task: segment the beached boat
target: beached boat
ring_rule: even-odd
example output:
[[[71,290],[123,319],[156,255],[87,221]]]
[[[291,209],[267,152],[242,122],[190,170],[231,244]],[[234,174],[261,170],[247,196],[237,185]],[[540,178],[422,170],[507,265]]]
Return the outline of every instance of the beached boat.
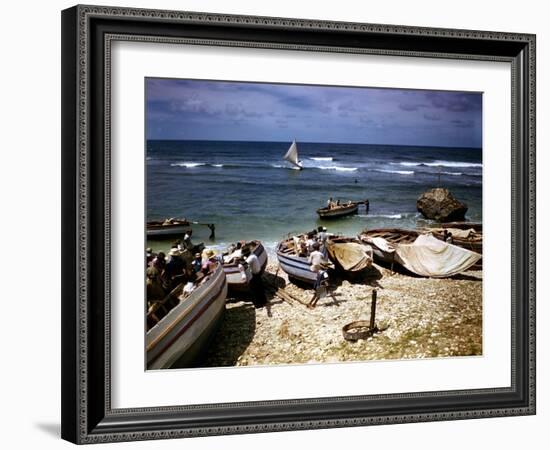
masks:
[[[159,239],[170,238],[184,235],[187,231],[191,229],[191,223],[185,219],[176,219],[172,218],[161,221],[153,221],[147,222],[147,238]]]
[[[161,369],[173,367],[190,367],[206,347],[218,325],[225,309],[225,301],[227,294],[227,281],[222,265],[218,264],[215,270],[203,278],[191,293],[181,299],[155,324],[146,332],[146,356],[148,369]],[[183,289],[183,285],[179,285],[170,295],[169,301],[180,295]],[[153,304],[149,309],[148,322],[152,311],[156,311]]]
[[[241,292],[249,290],[249,284],[251,277],[248,271],[246,273],[246,278],[243,278],[238,266],[238,261],[228,263],[224,263],[223,268],[226,275],[229,289],[234,292]],[[256,255],[261,265],[261,273],[264,272],[267,265],[268,259],[267,253],[263,245],[260,241],[255,240],[245,244],[250,247],[252,253]]]
[[[279,243],[277,247],[277,256],[281,269],[288,274],[290,280],[297,280],[307,284],[314,285],[317,279],[317,273],[310,271],[310,264],[307,257],[303,257],[296,255],[295,251],[293,238],[290,238]]]
[[[302,170],[303,168],[301,161],[299,160],[298,153],[298,148],[295,140],[294,140],[286,153],[283,158],[285,160],[292,164],[293,166],[292,168],[296,170]]]
[[[332,237],[326,241],[327,252],[330,259],[335,265],[336,269],[345,273],[350,274],[356,273],[362,271],[371,267],[373,260],[373,251],[372,246],[365,244],[357,238],[345,237]]]
[[[325,219],[332,219],[354,214],[358,213],[358,208],[361,202],[352,202],[337,206],[320,208],[316,211],[320,218]]]
[[[460,228],[447,226],[445,227],[431,228],[426,228],[421,231],[433,234],[438,239],[445,240],[444,231],[446,230],[451,236],[453,244],[466,249],[482,254],[483,246],[483,235],[481,230],[477,230],[474,228]]]
[[[419,235],[418,231],[395,228],[380,228],[378,229],[365,230],[359,235],[359,239],[363,242],[372,246],[375,259],[376,262],[393,263],[394,261],[394,246],[399,243],[410,244],[414,242]],[[383,245],[385,240],[390,246]]]
[[[404,267],[409,271],[421,276],[436,277],[449,277],[465,271],[472,268],[476,269],[476,265],[481,259],[481,254],[443,241],[430,233],[422,234],[413,230],[395,229],[375,229],[362,232],[359,237],[362,242],[370,244],[373,248],[374,255],[377,262],[388,263],[396,263]]]

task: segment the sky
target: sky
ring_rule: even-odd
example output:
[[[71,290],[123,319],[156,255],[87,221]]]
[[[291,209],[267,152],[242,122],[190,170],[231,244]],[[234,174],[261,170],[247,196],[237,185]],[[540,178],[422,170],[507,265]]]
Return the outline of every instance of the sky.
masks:
[[[146,78],[146,139],[194,140],[283,141],[342,143],[458,147],[482,148],[482,93],[397,89],[235,82]]]

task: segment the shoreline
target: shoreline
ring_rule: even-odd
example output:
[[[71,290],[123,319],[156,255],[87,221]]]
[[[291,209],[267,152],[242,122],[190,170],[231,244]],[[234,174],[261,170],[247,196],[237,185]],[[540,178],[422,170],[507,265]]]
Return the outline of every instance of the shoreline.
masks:
[[[334,293],[337,304],[331,297],[322,298],[315,309],[309,309],[299,302],[290,303],[275,294],[276,288],[285,286],[285,291],[307,303],[313,294],[312,289],[303,289],[289,282],[286,274],[280,269],[277,273],[278,263],[270,260],[263,276],[268,300],[267,307],[255,309],[248,298],[228,298],[224,318],[199,367],[256,366],[279,364],[296,364],[408,359],[460,356],[482,356],[482,271],[469,271],[451,278],[437,279],[414,277],[397,273],[376,265],[370,272],[371,276],[356,283],[345,280],[338,281]],[[342,327],[350,322],[370,319],[371,294],[375,287],[378,293],[376,326],[387,329],[364,340],[350,342],[343,338]]]

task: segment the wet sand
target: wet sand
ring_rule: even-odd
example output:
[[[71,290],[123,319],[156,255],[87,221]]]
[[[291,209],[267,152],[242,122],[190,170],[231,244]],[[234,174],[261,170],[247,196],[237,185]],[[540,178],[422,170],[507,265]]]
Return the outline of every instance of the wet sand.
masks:
[[[337,280],[333,298],[328,296],[320,300],[313,310],[296,301],[288,302],[276,295],[277,288],[284,287],[285,291],[306,304],[313,295],[312,289],[304,289],[288,282],[288,278],[282,270],[277,271],[278,263],[270,262],[263,277],[269,301],[267,307],[256,309],[246,297],[228,300],[223,321],[200,366],[207,367],[313,363],[482,355],[482,271],[470,271],[448,279],[432,279],[409,276],[376,266],[369,272],[369,276],[358,281]],[[342,326],[357,320],[370,320],[371,294],[377,288],[376,326],[385,330],[366,339],[353,342],[343,339]]]

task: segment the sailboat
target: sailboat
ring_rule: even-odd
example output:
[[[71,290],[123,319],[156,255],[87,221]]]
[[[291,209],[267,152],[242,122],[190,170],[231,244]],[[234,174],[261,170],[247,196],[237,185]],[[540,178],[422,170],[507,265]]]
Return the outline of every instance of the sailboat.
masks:
[[[298,150],[297,145],[295,140],[294,139],[291,145],[286,153],[283,158],[294,166],[293,169],[298,170],[302,170],[303,168],[301,162],[298,157]]]

